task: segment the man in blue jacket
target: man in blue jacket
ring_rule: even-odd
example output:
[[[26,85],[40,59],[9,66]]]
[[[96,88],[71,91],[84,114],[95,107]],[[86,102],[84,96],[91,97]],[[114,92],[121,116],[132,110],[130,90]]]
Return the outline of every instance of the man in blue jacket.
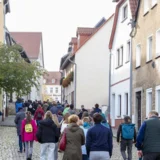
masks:
[[[87,154],[88,154],[90,159],[93,160],[97,160],[101,159],[105,160],[109,160],[112,155],[113,142],[112,138],[112,134],[110,129],[106,127],[101,124],[102,120],[102,118],[101,114],[97,113],[96,112],[93,116],[93,118],[95,125],[88,130],[86,140],[86,144]]]
[[[138,133],[136,146],[138,151],[138,156],[141,157],[143,156],[143,160],[159,160],[160,158],[160,121],[158,115],[159,114],[155,111],[151,111],[149,114],[148,118],[149,118],[148,120],[144,121],[140,128]]]

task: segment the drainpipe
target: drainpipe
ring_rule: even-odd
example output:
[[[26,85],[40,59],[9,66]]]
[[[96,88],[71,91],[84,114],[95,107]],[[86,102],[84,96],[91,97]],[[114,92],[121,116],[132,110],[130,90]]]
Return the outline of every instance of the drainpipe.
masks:
[[[74,106],[76,110],[76,89],[77,83],[76,79],[77,71],[77,64],[70,59],[71,57],[70,55],[69,60],[73,65],[74,63],[75,68],[74,79]]]
[[[111,69],[112,61],[111,63],[112,58],[111,60],[112,55],[111,50],[110,48],[109,61],[109,98],[108,103],[109,101],[108,111],[107,112],[109,117],[108,118],[110,124],[111,121]]]
[[[61,74],[61,80],[63,77],[63,72],[61,70],[59,71]],[[62,103],[62,84],[61,86],[61,105]]]

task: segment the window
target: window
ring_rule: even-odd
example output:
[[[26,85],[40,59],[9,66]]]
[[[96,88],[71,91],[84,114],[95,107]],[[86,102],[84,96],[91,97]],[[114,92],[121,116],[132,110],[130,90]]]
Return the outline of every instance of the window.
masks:
[[[128,93],[125,93],[125,102],[126,110],[125,114],[128,115],[129,115],[128,106]]]
[[[50,93],[53,93],[53,88],[51,86],[50,91]]]
[[[136,50],[136,67],[139,67],[141,64],[141,46],[139,45],[137,45]]]
[[[55,93],[58,93],[58,87],[55,88]]]
[[[144,3],[144,14],[146,14],[149,10],[149,0],[145,0],[143,1]]]
[[[160,86],[157,86],[156,89],[156,110],[159,114],[160,112]]]
[[[131,44],[129,40],[127,43],[127,48],[126,57],[126,61],[127,63],[130,59],[130,54]]]
[[[52,83],[55,83],[55,79],[52,79]]]
[[[124,65],[123,64],[123,46],[119,49],[117,49],[117,67]]]
[[[125,5],[123,8],[122,15],[123,13],[122,17],[122,20],[126,19],[128,16],[128,5]]]
[[[152,89],[147,89],[146,94],[146,116],[147,118],[149,113],[152,109]]]
[[[152,7],[156,5],[157,4],[157,0],[152,0]]]
[[[152,36],[150,36],[147,40],[147,61],[150,61],[152,58]]]
[[[118,116],[122,117],[121,116],[121,95],[118,95]]]
[[[156,33],[156,55],[159,56],[160,54],[160,31],[159,29]]]

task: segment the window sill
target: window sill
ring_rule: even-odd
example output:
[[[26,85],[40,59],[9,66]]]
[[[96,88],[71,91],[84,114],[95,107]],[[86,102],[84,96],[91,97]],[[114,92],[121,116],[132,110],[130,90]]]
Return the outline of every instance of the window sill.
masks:
[[[118,69],[122,67],[124,65],[121,65],[117,67],[114,69]]]
[[[153,9],[157,6],[157,3],[155,4],[150,8]]]
[[[156,59],[160,58],[160,54],[159,54],[154,58]]]
[[[130,62],[130,61],[129,60],[124,63],[126,64]]]
[[[141,67],[142,66],[139,66],[135,67],[135,69],[137,69]]]
[[[143,16],[146,16],[149,12],[148,10],[146,13],[145,12]]]
[[[123,19],[121,23],[122,23],[129,17],[127,17]]]
[[[147,64],[149,63],[152,62],[152,59],[148,61],[145,63]]]

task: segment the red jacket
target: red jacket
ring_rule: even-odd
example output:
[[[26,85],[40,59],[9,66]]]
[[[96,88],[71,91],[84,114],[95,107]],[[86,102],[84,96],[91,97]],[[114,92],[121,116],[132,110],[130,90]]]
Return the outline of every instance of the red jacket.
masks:
[[[42,120],[44,116],[44,110],[41,108],[37,108],[37,109],[34,115],[34,120]]]

